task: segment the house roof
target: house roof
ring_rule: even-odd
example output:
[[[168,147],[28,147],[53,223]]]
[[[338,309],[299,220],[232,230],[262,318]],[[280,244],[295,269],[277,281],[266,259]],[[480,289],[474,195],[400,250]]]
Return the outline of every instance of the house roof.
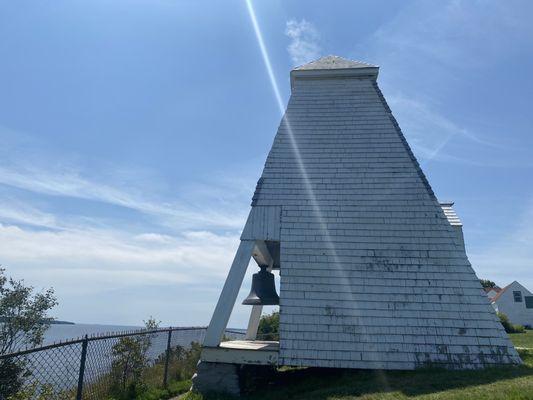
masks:
[[[493,302],[499,299],[506,291],[512,284],[510,284],[506,286],[499,291],[496,296],[495,295],[492,299]]]
[[[493,302],[497,300],[512,286],[516,283],[518,285],[524,290],[525,290],[528,292],[530,291],[517,281],[516,280],[514,281],[500,290],[498,294],[492,299]]]
[[[441,202],[440,204],[443,211],[450,224],[453,226],[462,226],[462,223],[458,216],[453,208],[454,202]]]

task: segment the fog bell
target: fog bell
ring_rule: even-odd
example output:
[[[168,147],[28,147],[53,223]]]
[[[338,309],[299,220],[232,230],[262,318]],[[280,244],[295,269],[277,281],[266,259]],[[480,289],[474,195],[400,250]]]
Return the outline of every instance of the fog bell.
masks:
[[[245,305],[279,305],[279,297],[277,293],[276,294],[274,275],[266,270],[267,266],[260,266],[261,270],[257,273],[253,274],[251,291],[242,304]]]

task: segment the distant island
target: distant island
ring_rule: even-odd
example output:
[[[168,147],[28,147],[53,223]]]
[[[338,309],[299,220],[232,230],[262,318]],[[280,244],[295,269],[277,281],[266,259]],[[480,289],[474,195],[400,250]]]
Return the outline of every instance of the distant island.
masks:
[[[75,323],[74,322],[58,320],[43,320],[42,323],[48,323],[54,325],[75,325]],[[6,322],[10,319],[7,317],[0,317],[0,323],[5,322]]]
[[[64,325],[75,325],[75,323],[70,321],[56,320],[52,320],[48,322],[51,324]]]

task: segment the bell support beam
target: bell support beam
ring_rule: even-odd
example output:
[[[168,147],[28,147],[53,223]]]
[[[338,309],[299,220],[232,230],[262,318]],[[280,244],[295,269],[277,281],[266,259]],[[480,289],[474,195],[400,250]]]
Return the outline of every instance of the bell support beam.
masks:
[[[242,240],[235,256],[221,294],[207,330],[203,345],[207,347],[218,347],[222,339],[245,275],[251,256],[256,244],[254,240]]]
[[[259,266],[264,265],[270,266],[271,265],[273,266],[274,261],[264,240],[257,240],[253,251],[252,256]]]
[[[245,340],[256,340],[260,319],[262,313],[263,307],[262,305],[253,305],[252,308],[246,333]]]

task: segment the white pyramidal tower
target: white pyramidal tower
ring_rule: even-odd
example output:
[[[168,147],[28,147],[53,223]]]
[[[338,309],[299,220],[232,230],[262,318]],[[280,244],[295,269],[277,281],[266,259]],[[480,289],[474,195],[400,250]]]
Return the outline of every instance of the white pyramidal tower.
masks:
[[[274,363],[279,365],[379,369],[411,369],[428,365],[457,369],[479,368],[497,364],[517,364],[521,361],[487,299],[465,253],[460,224],[449,203],[439,203],[377,85],[378,67],[333,56],[327,56],[291,71],[291,97],[256,188],[249,217],[241,237],[241,242],[206,335],[202,363],[251,364]],[[280,325],[279,342],[254,342],[261,306],[253,306],[246,341],[220,343],[251,257],[260,264],[280,271]]]

